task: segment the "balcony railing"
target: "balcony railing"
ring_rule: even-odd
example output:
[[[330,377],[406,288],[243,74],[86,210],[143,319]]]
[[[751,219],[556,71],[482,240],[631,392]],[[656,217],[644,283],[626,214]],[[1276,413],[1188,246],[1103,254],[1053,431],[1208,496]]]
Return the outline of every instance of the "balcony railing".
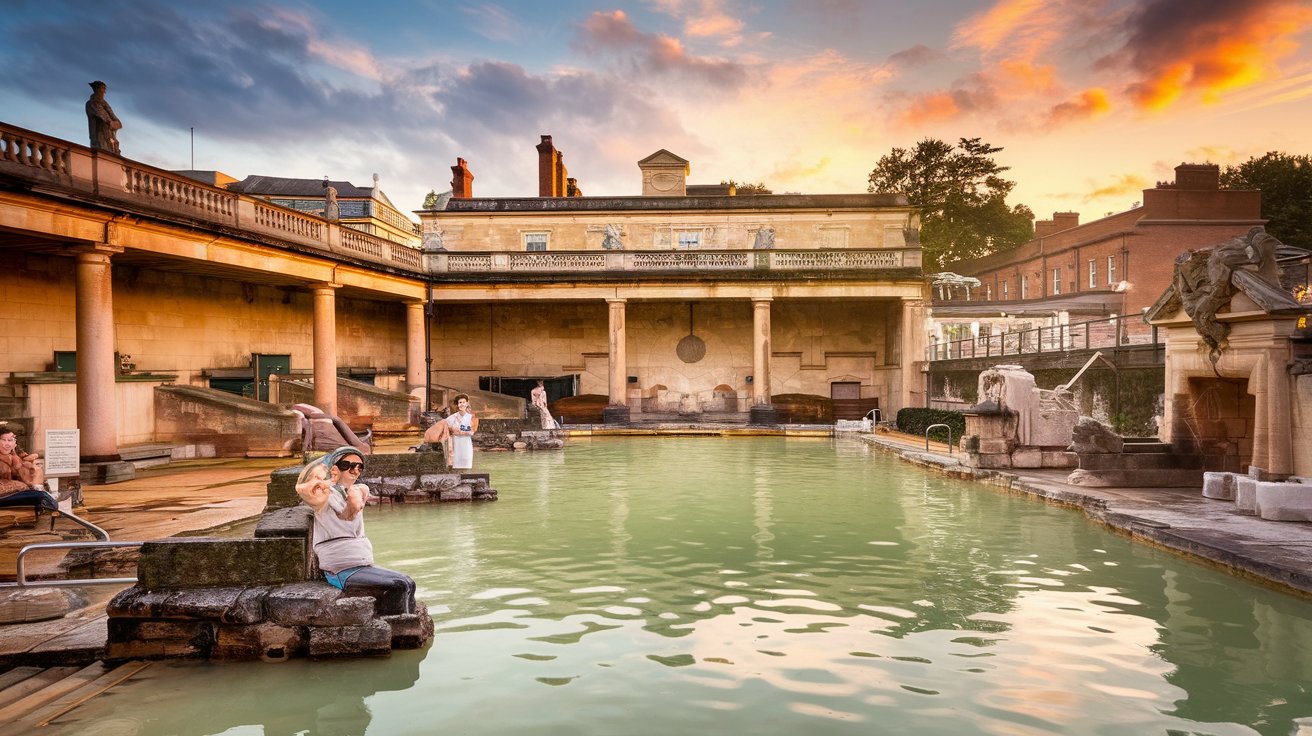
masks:
[[[0,122],[0,174],[37,183],[50,184],[109,200],[128,211],[158,212],[223,227],[238,229],[331,254],[419,273],[423,261],[416,249],[254,197],[245,196],[105,152],[50,137]]]
[[[1136,345],[1152,345],[1160,348],[1164,345],[1158,338],[1156,327],[1146,324],[1139,314],[1121,317],[1038,328],[942,342],[927,347],[927,360],[932,361],[977,358],[987,358],[1080,350],[1103,349]]]
[[[562,274],[601,273],[619,271],[643,273],[696,272],[741,272],[764,271],[782,272],[845,271],[871,271],[920,268],[922,252],[914,247],[840,250],[761,250],[599,251],[505,252],[442,252],[425,254],[430,270],[433,274],[558,273]]]

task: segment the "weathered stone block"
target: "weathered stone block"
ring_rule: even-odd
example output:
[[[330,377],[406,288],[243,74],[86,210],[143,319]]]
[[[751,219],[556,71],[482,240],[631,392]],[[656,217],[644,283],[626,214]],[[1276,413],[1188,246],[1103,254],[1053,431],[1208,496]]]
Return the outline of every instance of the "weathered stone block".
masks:
[[[170,590],[154,591],[143,588],[138,585],[122,590],[112,598],[106,607],[106,612],[109,618],[156,618],[160,607],[174,591]]]
[[[365,481],[374,494],[382,496],[395,496],[409,493],[416,486],[416,476],[387,476],[377,479],[373,482]]]
[[[416,602],[416,613],[380,617],[391,626],[391,648],[396,649],[415,649],[422,646],[431,639],[434,633],[434,623],[424,603]]]
[[[308,650],[308,633],[303,627],[287,627],[269,623],[253,625],[222,625],[218,627],[215,643],[211,651],[211,659],[280,661],[297,656],[304,656]]]
[[[1205,472],[1202,491],[1202,495],[1207,498],[1223,500],[1233,500],[1235,489],[1235,476],[1227,472]]]
[[[270,474],[270,481],[266,486],[266,507],[271,508],[290,508],[300,504],[300,499],[295,490],[295,484],[302,466],[296,465],[273,470]]]
[[[130,619],[108,619],[107,624],[106,660],[178,657],[207,657],[214,641],[214,625],[208,622],[194,621],[146,621]]]
[[[107,643],[105,660],[112,663],[127,660],[181,658],[206,658],[210,649],[199,647],[188,641],[129,641]]]
[[[299,503],[299,497],[296,505],[267,512],[259,519],[253,536],[259,538],[290,537],[308,538],[312,527],[313,512],[309,507]]]
[[[374,655],[390,655],[392,634],[391,626],[383,620],[373,620],[364,626],[319,627],[310,629],[308,653],[311,658],[323,658],[345,656]]]
[[[138,578],[142,587],[152,589],[282,584],[303,580],[310,574],[304,540],[292,538],[235,539],[191,538],[171,538],[147,542],[142,546],[138,564]]]
[[[1031,447],[1022,447],[1016,449],[1011,455],[1012,467],[1017,468],[1043,468],[1043,457],[1044,453],[1039,448]]]
[[[473,496],[473,488],[468,485],[461,485],[449,490],[444,490],[439,493],[439,499],[442,501],[465,501],[472,500]]]
[[[404,503],[411,503],[422,504],[431,503],[436,501],[435,494],[421,491],[415,491],[404,495],[401,499]]]
[[[1255,494],[1257,512],[1260,517],[1267,520],[1294,521],[1312,521],[1312,488],[1299,483],[1277,482],[1257,482]]]
[[[299,626],[310,625],[319,618],[326,615],[328,611],[341,596],[341,591],[324,582],[308,581],[274,588],[269,591],[265,599],[265,608],[267,620],[285,626]]]
[[[1257,512],[1256,490],[1257,480],[1247,476],[1235,476],[1235,501],[1237,509],[1241,512],[1253,514]]]
[[[417,485],[417,489],[425,492],[434,494],[444,490],[450,490],[461,483],[461,476],[457,473],[428,473],[420,476]]]

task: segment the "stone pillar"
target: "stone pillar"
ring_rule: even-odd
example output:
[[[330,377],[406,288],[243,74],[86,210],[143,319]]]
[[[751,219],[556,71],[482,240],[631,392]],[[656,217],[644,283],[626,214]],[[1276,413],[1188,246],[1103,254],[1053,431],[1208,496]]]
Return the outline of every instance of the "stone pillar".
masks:
[[[131,463],[122,463],[117,444],[116,377],[118,368],[114,354],[115,331],[112,294],[111,255],[123,252],[120,247],[98,244],[77,253],[75,309],[77,365],[76,376],[77,422],[80,433],[80,453],[83,464],[108,466],[111,477],[107,477],[104,468],[89,471],[89,479],[95,482],[109,482],[133,477]]]
[[[406,311],[407,338],[406,355],[406,391],[413,397],[418,400],[418,404],[412,404],[411,423],[418,424],[418,412],[428,410],[424,403],[427,399],[425,392],[427,386],[425,341],[427,341],[425,302],[416,300],[405,301]]]
[[[771,344],[771,297],[753,297],[752,301],[753,315],[753,369],[752,402],[749,412],[749,423],[754,424],[777,424],[777,414],[771,402],[770,374]]]
[[[608,379],[609,401],[603,412],[603,422],[608,423],[624,423],[630,420],[630,410],[627,403],[626,325],[625,320],[626,300],[622,298],[606,299],[608,306],[609,338],[608,347]]]
[[[899,324],[889,326],[896,328],[895,339],[890,342],[889,349],[897,351],[888,356],[886,364],[898,365],[900,369],[895,376],[896,390],[887,403],[881,407],[881,418],[888,419],[895,417],[898,409],[929,406],[927,379],[928,373],[927,356],[928,338],[926,301],[921,299],[903,299],[893,317]]]
[[[314,404],[326,414],[336,415],[337,379],[335,301],[335,290],[340,286],[332,283],[315,283],[310,286],[313,296],[313,350]]]

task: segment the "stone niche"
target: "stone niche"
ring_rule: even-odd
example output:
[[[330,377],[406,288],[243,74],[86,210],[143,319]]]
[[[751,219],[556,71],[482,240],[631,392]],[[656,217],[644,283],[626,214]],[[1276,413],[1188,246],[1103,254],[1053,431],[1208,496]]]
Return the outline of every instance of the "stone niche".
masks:
[[[1067,392],[1045,391],[1036,387],[1033,375],[1017,365],[999,365],[980,373],[978,380],[979,403],[965,412],[966,427],[965,432],[969,463],[974,467],[990,469],[1003,468],[1073,468],[1076,460],[1067,450],[1078,416]]]

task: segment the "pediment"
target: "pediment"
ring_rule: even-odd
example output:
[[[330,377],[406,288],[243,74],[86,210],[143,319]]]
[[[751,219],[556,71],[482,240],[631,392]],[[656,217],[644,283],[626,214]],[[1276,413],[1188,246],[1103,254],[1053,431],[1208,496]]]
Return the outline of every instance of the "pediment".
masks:
[[[661,149],[638,162],[639,167],[660,166],[682,166],[686,168],[690,162],[674,154],[665,149]]]

